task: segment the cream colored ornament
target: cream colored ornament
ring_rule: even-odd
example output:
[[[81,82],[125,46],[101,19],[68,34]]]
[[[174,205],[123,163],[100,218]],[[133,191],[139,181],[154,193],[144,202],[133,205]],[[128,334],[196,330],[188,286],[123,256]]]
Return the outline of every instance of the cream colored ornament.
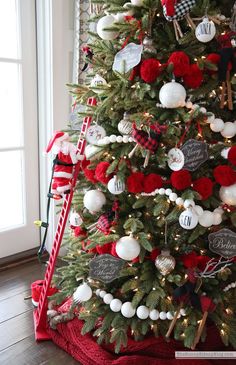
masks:
[[[187,96],[186,91],[184,87],[179,83],[175,82],[175,80],[172,80],[172,82],[169,82],[162,86],[159,93],[159,99],[162,105],[167,108],[172,108],[172,109],[185,106],[186,94]]]
[[[229,205],[236,206],[236,184],[231,185],[226,187],[222,186],[219,193],[221,199],[224,203]]]
[[[176,262],[173,256],[170,255],[170,251],[167,249],[163,249],[165,250],[162,250],[160,255],[156,257],[155,264],[156,268],[158,269],[163,276],[165,276],[169,274],[174,270],[176,263]]]
[[[112,15],[106,15],[99,20],[97,24],[97,32],[100,38],[104,40],[113,40],[117,37],[119,33],[116,31],[109,30],[105,30],[106,28],[110,28],[114,26],[115,20],[114,16]]]

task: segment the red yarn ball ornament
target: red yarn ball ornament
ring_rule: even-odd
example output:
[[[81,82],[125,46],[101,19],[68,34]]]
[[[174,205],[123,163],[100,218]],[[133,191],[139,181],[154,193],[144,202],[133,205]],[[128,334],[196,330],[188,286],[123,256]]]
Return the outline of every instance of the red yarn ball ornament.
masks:
[[[145,178],[143,173],[141,172],[136,172],[134,173],[133,173],[128,177],[126,182],[127,186],[127,188],[128,192],[133,193],[139,193],[143,192],[144,187],[144,178]]]
[[[91,169],[85,168],[83,170],[84,174],[87,179],[88,180],[93,183],[94,183],[94,184],[98,182],[98,181],[95,176],[95,169]]]
[[[161,71],[160,66],[161,68],[161,64],[157,59],[153,58],[152,58],[142,61],[140,68],[140,73],[141,79],[147,83],[151,83],[155,82],[158,76],[160,75]]]
[[[196,89],[201,86],[202,83],[204,78],[203,79],[203,74],[197,64],[191,64],[189,68],[189,72],[183,77],[184,85],[189,88],[194,89]]]
[[[232,146],[234,147],[231,147],[228,153],[228,159],[230,163],[234,166],[236,166],[236,146]]]
[[[104,184],[107,184],[111,178],[111,175],[108,175],[107,177],[106,172],[107,170],[110,165],[109,163],[104,161],[105,162],[101,162],[96,166],[95,173],[95,178],[100,182]]]
[[[194,190],[200,194],[202,200],[206,200],[207,199],[212,195],[213,191],[213,184],[212,180],[206,177],[203,177],[198,179],[193,182],[193,190]]]
[[[163,185],[163,180],[161,176],[157,174],[153,173],[152,173],[145,176],[144,181],[144,192],[146,193],[150,193],[157,189],[161,188]]]
[[[216,181],[218,183],[222,186],[228,186],[233,185],[236,181],[236,173],[230,166],[224,165],[219,165],[214,169],[213,174]]]
[[[177,51],[172,53],[167,62],[168,64],[172,63],[173,65],[173,74],[177,77],[182,77],[188,73],[189,71],[190,64],[190,60],[188,56],[185,52],[181,51]]]
[[[192,180],[190,172],[187,170],[178,170],[180,171],[176,171],[172,172],[171,177],[170,176],[172,186],[178,190],[183,190],[191,186]]]

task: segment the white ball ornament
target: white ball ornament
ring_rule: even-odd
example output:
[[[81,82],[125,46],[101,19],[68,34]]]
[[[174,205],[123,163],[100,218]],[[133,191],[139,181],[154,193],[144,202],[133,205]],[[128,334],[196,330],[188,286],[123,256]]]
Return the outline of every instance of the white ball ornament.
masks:
[[[131,0],[132,5],[139,7],[141,7],[143,4],[143,0]]]
[[[191,199],[187,199],[184,201],[184,205],[183,205],[185,209],[189,208],[190,207],[194,207],[195,206],[195,202]]]
[[[92,289],[90,287],[87,283],[83,283],[77,288],[73,295],[73,299],[75,303],[85,302],[86,301],[90,300],[92,296]]]
[[[140,253],[140,249],[141,250],[139,242],[131,236],[124,236],[117,241],[116,246],[116,252],[118,256],[122,259],[129,261],[134,259],[137,258]]]
[[[217,212],[213,212],[213,225],[217,225],[221,224],[222,220],[222,214],[221,214]]]
[[[173,318],[173,316],[171,312],[169,310],[167,313],[167,318],[168,320],[172,320]]]
[[[180,315],[182,316],[186,316],[186,312],[184,308],[181,308],[180,311]]]
[[[148,318],[149,314],[149,309],[145,306],[143,305],[138,307],[136,312],[137,316],[139,319],[143,319],[143,320]]]
[[[219,118],[216,118],[213,123],[210,124],[210,129],[214,132],[220,132],[224,129],[224,125],[225,125],[223,120]]]
[[[209,20],[207,17],[205,17],[202,22],[198,24],[195,31],[195,35],[198,40],[203,43],[206,43],[212,40],[215,36],[216,32],[216,28],[214,22]]]
[[[101,289],[97,289],[95,293],[96,293],[96,294],[98,297],[101,291]]]
[[[195,205],[194,208],[195,213],[196,212],[198,216],[201,216],[202,215],[204,211],[202,207],[198,205]]]
[[[189,208],[185,210],[180,214],[179,219],[180,226],[185,229],[189,230],[193,229],[197,226],[198,222],[198,216],[194,210],[190,208]]]
[[[96,74],[94,78],[92,80],[90,84],[90,88],[94,90],[93,91],[97,94],[101,94],[105,91],[101,89],[96,89],[101,86],[101,87],[107,85],[107,84],[106,80],[102,77],[100,75]]]
[[[207,228],[212,226],[213,225],[213,221],[214,213],[210,212],[212,211],[205,210],[201,216],[199,216],[199,224],[202,226]]]
[[[159,94],[159,99],[162,105],[167,108],[176,108],[181,107],[185,105],[186,94],[186,90],[185,89],[181,84],[176,82],[173,79],[172,82],[167,83],[161,87]]]
[[[178,148],[172,148],[168,153],[168,160],[167,162],[170,169],[174,171],[178,171],[182,169],[184,165],[185,160],[183,152]]]
[[[230,122],[226,122],[225,124],[224,122],[224,127],[222,131],[221,130],[221,135],[226,138],[231,138],[235,136],[236,132],[236,125],[234,123]]]
[[[107,187],[110,193],[116,195],[118,195],[124,192],[125,188],[125,183],[115,176],[110,180],[109,181]]]
[[[107,291],[101,290],[99,294],[100,297],[103,298],[104,298],[104,297],[107,293],[105,292]]]
[[[105,28],[109,28],[113,26],[115,21],[115,19],[113,15],[107,15],[99,19],[99,20],[97,24],[97,32],[100,38],[104,40],[113,40],[118,37],[118,32],[116,31],[108,30],[104,30]]]
[[[85,208],[86,208],[91,212],[99,212],[103,206],[106,202],[106,200],[105,196],[102,191],[96,190],[90,190],[85,193],[83,201]]]
[[[87,146],[86,144],[85,151],[85,156],[87,160],[94,160],[98,159],[103,152],[101,147],[96,146],[88,144]],[[106,136],[105,138],[107,138]]]
[[[122,304],[121,300],[117,299],[113,299],[110,303],[110,309],[114,312],[119,312],[121,310]]]
[[[160,314],[160,319],[162,320],[166,320],[167,318],[167,313],[163,311],[161,311]]]
[[[231,185],[226,187],[221,186],[219,194],[221,199],[224,203],[229,205],[236,206],[236,184]]]
[[[105,303],[106,304],[110,304],[113,299],[113,295],[109,293],[107,294],[103,297],[104,304]]]
[[[121,310],[121,312],[124,317],[128,318],[132,318],[135,314],[136,311],[135,310],[132,306],[132,303],[130,302],[126,302],[122,305]]]
[[[170,201],[175,202],[178,197],[176,193],[171,193],[169,196]]]
[[[127,16],[133,16],[135,11],[133,10],[135,9],[129,8],[130,5],[134,5],[130,2],[128,2],[124,4],[123,7],[125,10],[124,15]]]
[[[154,320],[154,321],[159,319],[159,311],[155,309],[151,310],[149,314],[149,318],[152,320]]]
[[[181,206],[183,206],[184,202],[184,200],[180,197],[179,196],[176,200],[176,205]]]
[[[124,16],[125,18],[124,13],[116,13],[118,14],[113,15],[115,19],[115,22],[118,23],[125,21],[124,20]]]

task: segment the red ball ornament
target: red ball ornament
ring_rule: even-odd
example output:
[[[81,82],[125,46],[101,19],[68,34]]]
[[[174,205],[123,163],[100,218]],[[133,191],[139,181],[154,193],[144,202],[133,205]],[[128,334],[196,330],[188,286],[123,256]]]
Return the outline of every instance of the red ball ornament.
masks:
[[[172,63],[174,67],[173,70],[173,74],[177,77],[182,77],[188,73],[189,71],[190,64],[190,60],[187,54],[182,51],[175,51],[177,52],[173,52],[169,58],[167,63],[169,64]]]
[[[205,269],[206,265],[211,259],[210,257],[206,256],[201,256],[201,255],[197,257],[197,266],[202,272]],[[209,268],[210,270],[210,267]]]
[[[192,89],[196,89],[201,86],[202,83],[204,78],[203,79],[203,74],[197,64],[191,64],[189,68],[189,72],[183,77],[184,83],[185,86]]]
[[[178,170],[180,171],[176,171],[172,172],[171,177],[170,176],[172,186],[178,190],[183,190],[191,186],[192,180],[190,172],[187,170]]]
[[[193,190],[194,190],[200,194],[202,200],[206,200],[207,199],[212,195],[213,189],[213,184],[212,180],[206,177],[203,177],[198,179],[193,182]]]
[[[233,185],[236,181],[236,173],[230,166],[224,165],[219,165],[214,169],[213,174],[217,183],[218,183],[222,186],[228,186]]]
[[[127,186],[127,188],[128,192],[133,193],[139,193],[143,192],[144,187],[144,179],[145,177],[143,173],[141,172],[136,172],[134,173],[133,173],[128,177],[126,182]]]
[[[152,173],[145,176],[144,181],[144,192],[146,193],[150,193],[157,189],[161,188],[163,185],[163,180],[161,176],[157,174],[153,173]]]
[[[104,184],[107,184],[110,179],[111,179],[111,175],[108,175],[107,177],[106,172],[107,170],[110,165],[108,162],[101,162],[96,166],[95,173],[95,178],[100,182]]]
[[[143,61],[142,61],[140,69],[140,75],[143,81],[144,81],[147,83],[151,83],[155,82],[158,76],[160,75],[161,71],[160,66],[161,68],[161,64],[157,59],[153,58],[151,58]]]
[[[228,153],[228,159],[230,163],[234,166],[236,166],[236,146],[232,146],[234,147],[231,147]]]

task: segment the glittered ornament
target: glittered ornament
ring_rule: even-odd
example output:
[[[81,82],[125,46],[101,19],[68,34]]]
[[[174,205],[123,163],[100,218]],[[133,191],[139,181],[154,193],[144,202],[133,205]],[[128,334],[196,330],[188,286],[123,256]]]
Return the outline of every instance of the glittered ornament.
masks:
[[[162,105],[167,108],[174,108],[183,107],[185,104],[186,94],[187,96],[186,91],[184,87],[179,83],[178,83],[173,80],[171,81],[173,82],[169,82],[164,85],[160,90],[159,95],[159,99]]]
[[[197,226],[198,222],[198,216],[195,211],[191,208],[188,208],[182,212],[179,217],[179,222],[181,227],[188,230],[194,229]]]
[[[89,127],[86,133],[86,140],[89,144],[96,145],[98,141],[106,136],[106,132],[104,128],[96,124]]]
[[[130,120],[129,115],[128,113],[124,113],[123,118],[118,124],[118,130],[121,134],[126,135],[130,135],[132,132],[132,122]]]
[[[163,249],[165,250],[162,250],[160,255],[156,257],[155,264],[156,268],[158,269],[163,276],[165,276],[172,272],[174,270],[176,262],[173,256],[170,255],[170,251],[167,249]]]

